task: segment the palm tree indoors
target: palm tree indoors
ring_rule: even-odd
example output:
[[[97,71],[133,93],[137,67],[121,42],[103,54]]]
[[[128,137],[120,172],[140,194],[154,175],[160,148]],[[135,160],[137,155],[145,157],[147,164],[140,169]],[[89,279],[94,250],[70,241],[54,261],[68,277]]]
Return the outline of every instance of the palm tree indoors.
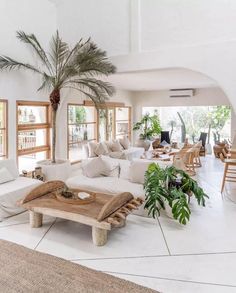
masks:
[[[51,40],[49,52],[45,51],[34,34],[27,34],[22,31],[17,31],[17,38],[31,48],[37,57],[39,66],[33,65],[15,60],[7,56],[0,56],[0,70],[27,70],[37,74],[42,78],[42,83],[38,90],[46,89],[50,93],[49,97],[52,109],[52,163],[56,163],[55,151],[56,149],[56,120],[57,112],[61,99],[61,89],[73,89],[77,90],[93,101],[96,107],[105,102],[114,93],[114,89],[111,84],[98,78],[115,73],[116,69],[108,59],[105,51],[98,48],[96,44],[89,39],[85,41],[82,39],[72,48],[60,38],[58,30]]]

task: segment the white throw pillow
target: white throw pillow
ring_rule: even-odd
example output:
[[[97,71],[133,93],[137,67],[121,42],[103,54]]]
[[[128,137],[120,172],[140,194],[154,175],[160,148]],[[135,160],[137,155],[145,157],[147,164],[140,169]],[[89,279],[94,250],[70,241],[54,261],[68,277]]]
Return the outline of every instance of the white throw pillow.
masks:
[[[97,146],[95,150],[94,149],[94,153],[98,156],[103,155],[107,155],[109,152],[107,145],[103,142],[100,142]]]
[[[11,181],[15,180],[15,179],[12,175],[8,170],[8,169],[4,167],[0,169],[0,184],[1,184]]]
[[[128,138],[126,137],[122,137],[124,138],[119,139],[119,142],[121,145],[125,150],[129,149],[130,145],[130,142]]]
[[[119,142],[118,140],[114,140],[111,146],[112,153],[113,152],[119,152],[123,150],[123,148]]]
[[[89,157],[89,158],[96,157],[98,156],[96,154],[95,151],[98,145],[98,143],[94,142],[88,142]]]
[[[114,159],[107,156],[101,156],[102,160],[104,161],[106,165],[106,169],[109,171],[102,174],[103,175],[109,177],[119,177],[120,169],[120,165],[119,160]]]
[[[130,168],[131,162],[128,160],[119,160],[120,166],[120,178],[122,179],[129,180],[130,178]]]
[[[130,175],[129,177],[131,182],[136,183],[143,184],[144,182],[144,178],[146,170],[147,172],[148,167],[152,162],[148,160],[138,159],[132,161],[130,167]]]
[[[87,177],[91,178],[100,177],[104,175],[102,174],[109,173],[109,168],[105,162],[103,161],[101,157],[99,157],[88,161],[88,162],[83,164],[82,166],[83,174],[84,175]]]

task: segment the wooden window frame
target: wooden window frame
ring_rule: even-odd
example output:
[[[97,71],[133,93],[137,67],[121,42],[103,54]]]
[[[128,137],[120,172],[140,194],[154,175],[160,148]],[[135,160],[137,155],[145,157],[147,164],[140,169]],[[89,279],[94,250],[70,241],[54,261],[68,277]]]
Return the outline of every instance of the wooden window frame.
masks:
[[[38,153],[41,152],[46,152],[46,159],[50,159],[51,155],[51,140],[50,136],[51,124],[51,107],[49,102],[37,101],[31,101],[19,100],[17,101],[16,102],[16,147],[17,161],[20,156],[21,156]],[[44,123],[20,124],[18,122],[18,117],[19,119],[18,112],[18,107],[21,106],[46,107],[46,122]],[[38,129],[45,129],[46,131],[46,141],[45,145],[32,147],[30,148],[26,148],[22,150],[19,150],[19,143],[18,139],[19,131],[33,131]]]
[[[89,141],[97,141],[98,137],[97,126],[97,113],[96,109],[94,105],[86,105],[83,103],[68,103],[67,106],[67,157],[70,161],[69,157],[69,149],[70,145],[75,144],[77,143],[70,143],[69,138],[69,126],[75,124],[69,124],[69,108],[70,106],[81,107],[81,106],[86,107],[94,107],[94,115],[95,121],[91,122],[79,123],[81,125],[94,125],[94,139],[86,140]],[[81,160],[74,160],[76,161],[71,161],[70,162],[72,165],[81,162]],[[82,141],[80,142],[84,142],[86,141]]]
[[[0,99],[0,102],[5,104],[4,115],[5,125],[4,123],[5,127],[0,128],[1,131],[2,129],[5,133],[5,137],[4,142],[5,140],[4,151],[4,155],[0,155],[1,158],[8,158],[8,143],[9,145],[8,136],[8,100],[4,99]]]

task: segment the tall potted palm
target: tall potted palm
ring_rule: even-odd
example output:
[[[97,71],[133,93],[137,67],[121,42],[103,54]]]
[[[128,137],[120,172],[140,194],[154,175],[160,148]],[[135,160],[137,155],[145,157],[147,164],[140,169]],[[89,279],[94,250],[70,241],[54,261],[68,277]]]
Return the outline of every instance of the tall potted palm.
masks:
[[[98,78],[115,73],[116,68],[111,63],[106,56],[106,52],[98,48],[96,44],[89,39],[85,41],[82,39],[72,48],[60,38],[58,30],[51,40],[49,52],[45,51],[34,34],[27,34],[22,31],[17,31],[17,38],[31,48],[37,57],[37,62],[38,66],[16,60],[7,56],[0,56],[0,70],[26,70],[35,73],[41,77],[42,82],[38,90],[46,89],[49,93],[49,97],[52,110],[52,158],[51,163],[56,165],[56,141],[57,131],[56,118],[61,99],[61,89],[75,89],[94,102],[96,107],[105,102],[114,93],[114,89],[112,85]]]

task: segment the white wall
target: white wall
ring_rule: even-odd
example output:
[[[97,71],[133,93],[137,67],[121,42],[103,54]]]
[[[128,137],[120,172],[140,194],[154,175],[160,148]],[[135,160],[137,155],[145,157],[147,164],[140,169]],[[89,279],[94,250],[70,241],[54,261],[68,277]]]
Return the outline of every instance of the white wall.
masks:
[[[201,72],[215,79],[230,99],[231,103],[236,111],[236,54],[236,0],[230,0],[146,0],[124,0],[120,1],[112,0],[90,0],[86,1],[80,0],[71,0],[68,8],[68,1],[62,0],[53,0],[57,3],[58,19],[58,24],[63,34],[75,42],[79,37],[91,35],[110,55],[116,56],[112,60],[117,66],[119,72],[126,71],[134,71],[178,67],[182,67]]]
[[[135,122],[139,121],[142,116],[142,107],[160,107],[191,106],[204,106],[227,105],[231,105],[228,99],[222,90],[218,88],[204,88],[202,89],[197,89],[194,96],[190,98],[170,98],[168,91],[156,91],[134,92],[132,97],[133,101],[133,105],[134,121]],[[236,116],[232,110],[231,132],[233,137],[236,130],[236,126],[235,122],[236,120]],[[138,138],[137,137],[137,133],[134,133],[134,139]]]
[[[46,48],[51,36],[56,30],[56,11],[54,5],[50,2],[46,0],[36,1],[38,0],[0,0],[0,40],[0,54],[4,55],[8,55],[16,59],[28,62],[32,62],[33,58],[30,51],[26,49],[24,44],[18,41],[15,36],[17,30],[23,30],[29,33],[34,33]],[[0,72],[0,88],[1,98],[8,99],[9,105],[9,157],[14,158],[16,157],[16,100],[48,100],[48,94],[43,92],[39,93],[37,92],[40,82],[40,80],[31,74],[27,74],[24,72]]]
[[[63,37],[72,44],[82,38],[87,38],[91,37],[101,48],[108,51],[109,55],[126,54],[129,50],[129,26],[129,0],[85,0],[78,0],[60,1],[54,0],[57,4],[58,27]]]
[[[234,39],[235,41],[236,31],[236,2],[233,0],[177,0],[141,0],[140,8],[141,35],[140,33],[142,51],[149,51],[167,47],[180,46],[195,46],[207,43],[226,41]]]

